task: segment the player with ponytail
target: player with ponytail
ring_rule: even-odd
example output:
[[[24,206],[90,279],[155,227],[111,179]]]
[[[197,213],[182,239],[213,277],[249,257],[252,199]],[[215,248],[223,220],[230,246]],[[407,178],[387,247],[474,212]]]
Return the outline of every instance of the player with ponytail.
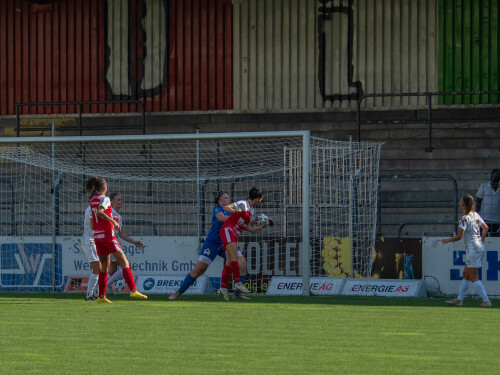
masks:
[[[490,307],[491,303],[486,293],[484,286],[480,280],[478,271],[482,264],[482,260],[484,256],[484,240],[489,228],[479,214],[474,211],[474,198],[468,194],[463,196],[459,203],[460,207],[464,214],[459,221],[459,226],[456,235],[450,238],[442,239],[442,243],[445,244],[458,241],[464,238],[464,243],[466,251],[466,263],[463,273],[463,278],[458,297],[445,302],[449,305],[454,306],[462,306],[467,291],[471,284],[475,287],[476,291],[483,300],[481,307]]]
[[[122,268],[123,272],[123,276],[131,292],[130,297],[136,299],[144,300],[148,298],[136,290],[134,279],[130,269],[129,263],[121,247],[114,234],[114,229],[120,230],[120,224],[113,218],[112,213],[111,200],[106,196],[107,188],[107,184],[104,179],[93,176],[87,180],[85,187],[91,197],[90,204],[92,216],[92,226],[94,239],[100,263],[100,271],[98,280],[99,292],[98,303],[112,303],[105,297],[107,277],[110,261],[109,255],[112,254]]]

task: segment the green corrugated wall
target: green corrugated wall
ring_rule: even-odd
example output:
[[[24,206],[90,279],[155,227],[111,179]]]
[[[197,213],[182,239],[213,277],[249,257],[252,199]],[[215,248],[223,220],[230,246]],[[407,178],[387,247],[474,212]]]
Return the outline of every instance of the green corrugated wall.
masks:
[[[498,0],[439,0],[439,70],[438,87],[441,92],[462,91],[492,91],[499,90],[500,85],[499,70],[499,43],[500,29],[498,24],[500,8]],[[474,95],[472,96],[448,96],[440,98],[439,104],[499,104],[499,95]]]

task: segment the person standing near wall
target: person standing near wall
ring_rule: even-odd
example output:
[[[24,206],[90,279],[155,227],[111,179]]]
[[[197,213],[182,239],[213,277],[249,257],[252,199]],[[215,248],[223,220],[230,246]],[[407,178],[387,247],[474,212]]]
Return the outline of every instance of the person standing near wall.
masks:
[[[500,190],[498,190],[500,178],[500,169],[493,169],[490,178],[490,182],[482,183],[476,195],[476,210],[490,228],[490,237],[499,237],[500,235],[499,231],[500,227]]]

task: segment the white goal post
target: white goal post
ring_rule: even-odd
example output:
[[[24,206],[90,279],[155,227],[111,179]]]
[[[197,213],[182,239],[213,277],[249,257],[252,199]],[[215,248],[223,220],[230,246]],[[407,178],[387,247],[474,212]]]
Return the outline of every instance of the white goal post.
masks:
[[[302,277],[302,295],[310,295],[309,277],[369,277],[375,238],[378,177],[381,143],[342,142],[311,137],[309,131],[257,132],[199,134],[0,138],[0,159],[2,163],[0,178],[0,291],[38,290],[69,291],[75,278],[89,273],[79,242],[83,229],[83,214],[88,203],[88,197],[84,190],[85,180],[94,175],[105,178],[108,183],[108,194],[116,192],[122,195],[125,202],[121,212],[127,234],[142,241],[146,246],[139,250],[122,241],[135,276],[168,275],[184,276],[198,259],[200,244],[210,228],[214,198],[218,191],[226,190],[233,201],[246,198],[251,187],[256,186],[264,190],[264,202],[256,211],[274,219],[276,225],[257,234],[243,234],[239,239],[239,248],[247,259],[247,282],[253,292],[265,293],[270,279],[275,276]],[[216,260],[207,273],[215,286],[220,275],[221,261]]]

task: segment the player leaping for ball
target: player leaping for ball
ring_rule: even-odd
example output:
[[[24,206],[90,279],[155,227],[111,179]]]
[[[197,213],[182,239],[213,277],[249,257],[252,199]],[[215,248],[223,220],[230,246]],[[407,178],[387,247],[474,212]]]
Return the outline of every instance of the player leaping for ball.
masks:
[[[215,206],[212,211],[212,224],[208,234],[202,245],[199,258],[194,268],[188,272],[179,289],[169,296],[169,300],[175,300],[185,292],[200,276],[204,274],[210,265],[218,255],[226,261],[226,257],[220,237],[220,230],[223,224],[228,218],[231,213],[222,208],[231,203],[228,193],[224,191],[220,191],[215,198]],[[244,283],[246,268],[246,261],[242,254],[238,251],[238,262],[241,276],[240,277],[242,283]],[[242,295],[238,290],[233,297],[236,299],[249,299]]]
[[[220,232],[220,237],[222,241],[226,256],[226,262],[223,268],[221,278],[221,287],[216,293],[225,300],[229,300],[227,288],[232,272],[235,282],[235,289],[245,293],[251,292],[241,283],[240,274],[238,263],[237,238],[244,230],[255,233],[262,231],[262,226],[253,227],[249,225],[255,213],[253,208],[258,206],[264,199],[262,190],[254,186],[249,193],[249,197],[245,200],[238,201],[224,207],[224,210],[232,213],[224,223]]]
[[[123,276],[130,290],[130,297],[136,299],[144,300],[148,297],[140,293],[136,290],[134,279],[130,269],[130,265],[117,240],[114,234],[114,228],[119,229],[120,225],[113,219],[110,199],[105,195],[107,191],[107,184],[105,179],[93,176],[87,180],[85,187],[91,197],[90,204],[92,215],[92,228],[94,231],[94,239],[100,263],[100,271],[98,280],[99,292],[98,303],[112,303],[105,296],[107,277],[109,267],[110,259],[109,255],[112,254],[122,268],[123,272]]]

